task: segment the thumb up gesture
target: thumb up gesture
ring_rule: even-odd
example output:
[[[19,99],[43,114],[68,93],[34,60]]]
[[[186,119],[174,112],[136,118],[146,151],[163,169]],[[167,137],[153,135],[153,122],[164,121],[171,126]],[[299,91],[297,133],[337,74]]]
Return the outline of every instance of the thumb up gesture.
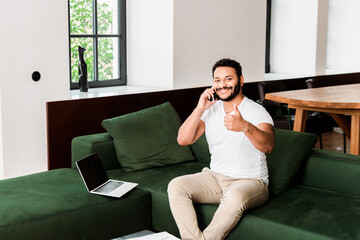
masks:
[[[234,109],[231,113],[227,114],[224,118],[224,124],[227,129],[231,131],[241,132],[242,130],[243,132],[246,127],[246,124],[248,122],[244,120],[241,114],[238,109],[236,104],[234,104]]]

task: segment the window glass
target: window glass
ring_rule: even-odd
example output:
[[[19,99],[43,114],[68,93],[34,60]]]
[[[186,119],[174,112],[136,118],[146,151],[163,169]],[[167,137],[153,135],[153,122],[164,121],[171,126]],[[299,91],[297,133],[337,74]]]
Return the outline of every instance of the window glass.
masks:
[[[119,58],[119,54],[113,54],[119,52],[119,39],[117,38],[100,38],[98,43],[99,47],[99,63],[98,63],[100,71],[99,72],[99,80],[114,79],[119,78],[120,76],[119,68],[120,64],[119,63],[120,59]]]
[[[93,32],[93,11],[92,0],[71,0],[69,1],[70,7],[70,34],[92,34]]]
[[[98,16],[98,33],[101,34],[118,34],[119,32],[119,22],[118,15],[119,17],[118,9],[119,11],[118,1],[112,0],[98,0],[97,8]]]

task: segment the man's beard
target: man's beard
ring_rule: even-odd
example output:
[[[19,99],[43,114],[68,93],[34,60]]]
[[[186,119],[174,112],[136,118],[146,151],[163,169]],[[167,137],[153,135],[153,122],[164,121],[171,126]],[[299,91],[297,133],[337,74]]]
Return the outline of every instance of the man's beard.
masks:
[[[230,101],[237,96],[241,89],[240,82],[240,80],[235,87],[234,90],[234,91],[230,96],[224,99],[223,100],[220,96],[219,98],[223,101],[227,102]],[[230,89],[230,90],[234,88],[232,87],[225,87],[223,88],[219,88],[215,90],[218,91],[222,89]]]

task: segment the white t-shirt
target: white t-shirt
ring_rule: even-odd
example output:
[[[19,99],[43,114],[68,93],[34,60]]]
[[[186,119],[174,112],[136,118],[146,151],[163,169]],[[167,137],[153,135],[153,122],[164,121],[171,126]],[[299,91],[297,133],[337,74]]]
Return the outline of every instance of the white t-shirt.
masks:
[[[253,145],[243,132],[228,131],[224,125],[224,118],[226,114],[221,100],[218,100],[215,104],[206,111],[204,113],[201,119],[205,124],[205,132],[211,155],[211,159],[210,166],[211,170],[224,175],[235,178],[260,178],[264,183],[268,184],[268,172],[265,154],[255,148]],[[268,123],[273,125],[273,120],[266,110],[260,105],[251,100],[246,97],[245,96],[238,108],[238,109],[244,119],[255,126],[261,123]]]

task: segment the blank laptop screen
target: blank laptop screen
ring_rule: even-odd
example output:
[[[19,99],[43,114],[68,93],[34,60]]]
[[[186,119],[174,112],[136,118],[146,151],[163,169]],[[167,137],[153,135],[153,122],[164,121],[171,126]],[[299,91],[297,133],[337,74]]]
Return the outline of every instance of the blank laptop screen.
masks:
[[[97,153],[95,153],[77,162],[78,167],[86,184],[89,191],[93,190],[94,189],[104,183],[108,181],[109,179],[99,157]]]

